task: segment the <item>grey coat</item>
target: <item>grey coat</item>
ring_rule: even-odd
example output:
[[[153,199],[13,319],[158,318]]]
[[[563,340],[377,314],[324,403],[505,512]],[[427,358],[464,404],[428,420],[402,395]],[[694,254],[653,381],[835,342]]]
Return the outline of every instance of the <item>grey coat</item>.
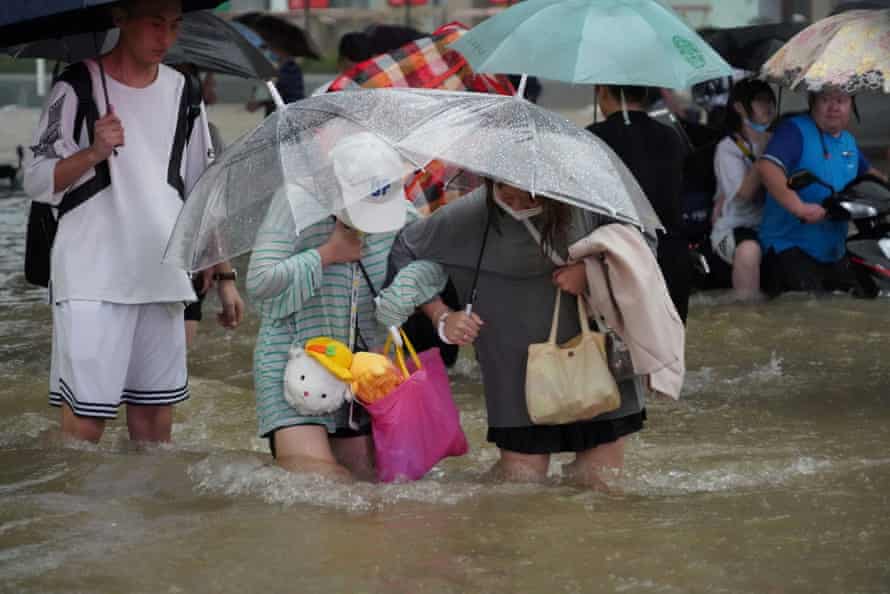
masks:
[[[473,310],[485,323],[474,346],[483,379],[489,427],[523,427],[533,425],[527,414],[524,389],[528,346],[548,339],[556,292],[552,279],[554,264],[545,256],[524,225],[495,207],[490,211],[493,221],[483,255]],[[378,317],[385,324],[401,322],[416,306],[433,298],[450,277],[462,298],[468,299],[489,213],[484,190],[479,190],[436,211],[432,216],[418,220],[405,228],[393,244],[389,263],[391,276],[396,276],[382,296]],[[571,222],[565,234],[564,245],[555,245],[556,252],[566,258],[568,245],[590,233],[598,225],[595,214],[573,208]],[[640,412],[645,404],[638,380],[621,383],[622,405],[618,410],[594,418],[600,420],[619,418]],[[560,307],[558,341],[566,341],[580,332],[576,299],[564,294]]]

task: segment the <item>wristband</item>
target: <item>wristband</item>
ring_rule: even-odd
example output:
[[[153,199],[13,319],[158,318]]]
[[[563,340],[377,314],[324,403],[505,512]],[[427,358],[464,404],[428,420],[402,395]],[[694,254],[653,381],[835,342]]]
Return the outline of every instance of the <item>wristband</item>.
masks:
[[[440,339],[444,344],[451,345],[455,344],[446,337],[445,330],[445,322],[447,318],[452,312],[447,311],[439,317],[438,326],[438,334]]]
[[[237,270],[233,270],[230,272],[221,272],[214,273],[212,277],[214,281],[237,281]]]

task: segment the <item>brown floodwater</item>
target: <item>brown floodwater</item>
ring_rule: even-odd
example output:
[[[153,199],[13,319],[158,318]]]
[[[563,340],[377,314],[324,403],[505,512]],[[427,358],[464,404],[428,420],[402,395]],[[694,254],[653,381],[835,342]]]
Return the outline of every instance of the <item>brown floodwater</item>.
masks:
[[[52,319],[43,292],[27,286],[21,273],[26,199],[16,196],[0,203],[0,592],[33,593],[347,592],[354,593],[691,593],[869,593],[890,591],[890,394],[888,301],[794,296],[767,303],[734,304],[714,293],[694,297],[688,331],[688,377],[681,401],[650,403],[647,429],[629,439],[625,474],[611,479],[612,493],[597,493],[558,484],[560,456],[552,467],[556,485],[483,484],[481,477],[497,455],[487,442],[479,372],[470,356],[463,356],[453,372],[453,386],[472,449],[466,457],[444,461],[420,482],[399,485],[337,484],[318,477],[288,474],[272,466],[263,441],[256,438],[251,363],[257,316],[252,312],[237,332],[223,332],[208,315],[190,357],[192,399],[176,409],[173,445],[138,449],[128,444],[123,418],[110,424],[100,445],[65,445],[59,438],[59,412],[46,405]]]

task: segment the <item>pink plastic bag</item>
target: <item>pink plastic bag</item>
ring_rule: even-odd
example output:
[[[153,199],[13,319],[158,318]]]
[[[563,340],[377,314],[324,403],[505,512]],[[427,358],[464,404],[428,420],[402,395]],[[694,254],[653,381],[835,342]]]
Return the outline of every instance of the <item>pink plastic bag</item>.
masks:
[[[416,370],[416,364],[408,364],[410,376],[390,394],[366,407],[371,417],[373,439],[375,444],[377,477],[382,482],[410,481],[420,479],[436,464],[445,457],[464,455],[468,450],[468,443],[460,425],[459,413],[453,399],[445,366],[436,347],[418,354],[421,370]]]

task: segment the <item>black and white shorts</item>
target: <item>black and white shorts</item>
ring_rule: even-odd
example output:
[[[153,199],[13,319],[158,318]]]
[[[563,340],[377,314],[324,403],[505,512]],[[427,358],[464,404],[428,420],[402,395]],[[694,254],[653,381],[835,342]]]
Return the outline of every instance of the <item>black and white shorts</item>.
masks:
[[[186,361],[186,348],[182,306],[178,304],[121,304],[98,301],[68,300],[53,305],[53,345],[49,403],[60,407],[64,401],[79,417],[115,418],[121,403],[136,405],[167,405],[183,401],[189,397]]]

